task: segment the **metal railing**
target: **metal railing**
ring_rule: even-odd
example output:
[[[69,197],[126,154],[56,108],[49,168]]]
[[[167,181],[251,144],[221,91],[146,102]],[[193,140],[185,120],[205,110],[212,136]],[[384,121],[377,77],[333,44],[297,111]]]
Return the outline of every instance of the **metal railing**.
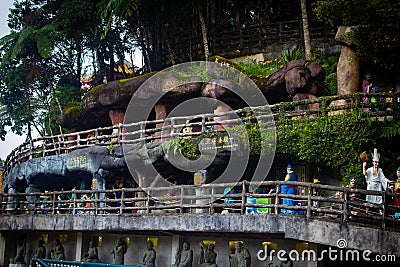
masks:
[[[131,265],[123,265],[113,264],[86,262],[80,262],[61,260],[57,260],[41,259],[33,258],[30,263],[30,267],[139,267],[141,266]]]
[[[108,127],[104,127],[60,135],[40,137],[21,144],[9,154],[4,165],[5,169],[5,176],[15,166],[30,159],[35,158],[68,153],[75,150],[97,145],[101,146],[110,147],[117,145],[133,144],[141,142],[162,142],[173,138],[189,136],[195,137],[207,132],[214,131],[220,126],[226,126],[241,125],[252,121],[263,122],[267,127],[277,118],[288,118],[317,117],[323,115],[332,115],[347,112],[351,110],[360,111],[367,108],[372,111],[362,113],[363,116],[372,116],[376,117],[389,116],[398,116],[400,109],[398,100],[400,93],[381,93],[367,94],[358,93],[349,95],[322,97],[316,99],[282,103],[260,107],[247,108],[216,114],[212,113],[168,118],[161,120],[144,121],[127,124],[120,124]],[[376,103],[364,103],[361,99],[365,97],[373,97],[377,99]],[[181,130],[185,128],[196,128],[197,130],[186,132]],[[341,105],[330,105],[335,101],[342,101]],[[187,121],[197,121],[189,123]]]
[[[256,182],[243,181],[236,183],[206,184],[200,185],[182,185],[166,187],[124,188],[109,190],[80,190],[31,193],[1,194],[1,207],[0,212],[5,215],[16,215],[33,214],[38,216],[57,215],[78,215],[87,216],[98,215],[102,216],[113,215],[156,215],[161,213],[165,215],[172,214],[207,214],[232,213],[244,215],[249,214],[281,214],[284,209],[286,213],[309,217],[324,218],[336,220],[340,223],[347,223],[351,221],[377,225],[385,229],[387,223],[399,226],[400,207],[394,206],[392,199],[400,197],[400,194],[394,194],[389,190],[383,192],[301,182],[270,181]],[[382,196],[382,203],[375,204],[365,201],[365,195],[373,195]],[[283,194],[281,190],[283,185],[288,185],[297,189],[297,194]],[[281,201],[285,199],[294,200],[293,205],[284,205]]]

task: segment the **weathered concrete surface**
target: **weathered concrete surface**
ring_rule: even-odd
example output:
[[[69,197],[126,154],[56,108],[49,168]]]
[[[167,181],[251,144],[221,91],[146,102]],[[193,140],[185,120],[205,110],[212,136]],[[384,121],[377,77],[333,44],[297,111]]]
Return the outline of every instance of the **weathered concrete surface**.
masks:
[[[28,215],[12,216],[4,215],[0,217],[0,231],[14,230],[23,231],[109,231],[121,232],[164,231],[179,233],[190,232],[201,233],[208,236],[235,233],[261,234],[281,234],[287,239],[293,239],[336,247],[339,239],[347,240],[347,249],[368,250],[383,255],[393,254],[400,257],[400,233],[350,224],[344,226],[335,222],[317,219],[308,219],[303,216],[273,215],[269,214],[257,215],[196,215],[186,214],[184,215],[131,215],[73,216],[69,215],[41,216]]]
[[[123,156],[117,157],[110,154],[106,147],[98,146],[93,146],[88,148],[76,150],[68,154],[64,154],[39,158],[35,158],[22,163],[14,168],[7,176],[3,188],[3,192],[7,192],[11,189],[18,189],[22,192],[18,185],[18,181],[24,181],[26,184],[25,192],[39,192],[42,190],[59,190],[62,188],[71,189],[81,183],[81,189],[87,189],[81,182],[86,179],[90,181],[83,181],[85,184],[91,181],[96,175],[106,179],[106,171],[115,168],[125,166],[125,162]]]

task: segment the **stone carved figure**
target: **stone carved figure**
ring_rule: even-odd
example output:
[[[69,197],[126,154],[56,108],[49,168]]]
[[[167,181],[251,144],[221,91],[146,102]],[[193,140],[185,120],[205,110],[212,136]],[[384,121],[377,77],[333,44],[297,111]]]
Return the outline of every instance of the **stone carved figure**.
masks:
[[[44,242],[41,238],[38,242],[38,246],[33,257],[36,258],[42,258],[42,259],[46,258],[46,249],[44,245]]]
[[[152,242],[150,241],[148,241],[147,244],[147,250],[144,255],[143,258],[143,267],[155,267],[156,253],[155,249],[154,251],[154,246]]]
[[[244,248],[242,243],[240,242],[236,242],[235,245],[235,254],[229,256],[230,262],[230,267],[250,267],[251,265],[251,256],[248,250],[249,249]]]
[[[218,267],[216,263],[216,259],[217,255],[215,251],[214,252],[215,246],[214,244],[210,244],[206,247],[204,243],[202,242],[200,242],[201,251],[199,257],[199,263],[201,266],[210,267]]]
[[[175,256],[175,264],[172,266],[177,267],[192,267],[193,257],[193,252],[190,248],[190,244],[189,243],[185,241],[182,245],[182,250],[179,250],[179,247],[178,250]]]
[[[120,238],[117,243],[117,245],[115,249],[111,252],[114,256],[114,262],[115,264],[124,265],[124,255],[126,254],[127,250],[127,246],[126,242],[122,239]]]
[[[53,250],[51,250],[51,259],[58,260],[65,260],[65,253],[63,245],[61,243],[60,239],[56,239],[55,242],[55,249]]]
[[[24,239],[22,239],[18,240],[16,255],[11,261],[11,263],[17,264],[21,264],[25,265],[25,254],[26,250],[25,241]]]
[[[82,261],[87,262],[100,262],[99,258],[98,257],[98,250],[95,243],[96,242],[90,241],[89,246],[88,252],[85,253],[82,258]]]

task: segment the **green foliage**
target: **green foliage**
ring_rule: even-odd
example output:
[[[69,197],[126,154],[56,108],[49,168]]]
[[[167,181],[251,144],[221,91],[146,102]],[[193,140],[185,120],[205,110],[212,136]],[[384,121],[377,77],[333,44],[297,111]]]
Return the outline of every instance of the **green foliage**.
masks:
[[[344,185],[348,185],[350,181],[350,178],[355,178],[356,180],[356,187],[359,188],[364,188],[365,180],[365,179],[362,173],[362,164],[359,160],[358,162],[351,162],[352,164],[342,166],[340,169],[340,173],[342,177],[342,184]]]
[[[350,162],[355,162],[359,161],[359,153],[360,153],[373,145],[379,126],[372,124],[370,118],[361,117],[361,114],[357,112],[350,112],[346,114],[333,116],[324,116],[314,119],[301,119],[297,120],[279,119],[277,122],[277,153],[297,158],[311,163],[322,164],[333,167],[338,167],[346,165]]]
[[[268,131],[260,127],[259,123],[251,123],[249,122],[244,125],[230,127],[226,128],[229,133],[235,133],[239,134],[241,138],[248,147],[251,156],[255,156],[264,155],[267,153],[272,152],[275,147],[275,140],[276,140],[274,131]]]
[[[199,64],[193,64],[185,66],[184,72],[181,72],[184,70],[179,65],[177,70],[173,65],[171,68],[171,72],[176,74],[180,77],[184,78],[199,77],[205,83],[211,80],[211,76],[208,75],[206,67],[206,62],[199,62]]]
[[[400,33],[397,26],[399,22],[400,6],[400,1],[380,0],[371,1],[367,0],[355,0],[351,1],[343,0],[336,1],[326,0],[320,0],[313,4],[313,10],[317,17],[319,19],[335,26],[358,26],[353,28],[353,33],[348,35],[355,48],[357,56],[364,62],[377,65],[386,68],[398,68],[398,63],[400,56]]]
[[[185,157],[188,159],[192,160],[196,159],[200,156],[200,152],[197,143],[194,142],[195,139],[190,138],[178,137],[167,142],[165,147],[166,147],[168,153],[172,153],[176,155],[180,152]]]
[[[247,62],[240,62],[239,65],[241,66],[242,70],[243,73],[249,76],[268,76],[274,73],[285,65],[285,62],[283,58],[277,58],[275,59],[257,63],[254,59],[251,63]]]
[[[285,63],[287,63],[291,61],[301,59],[305,59],[305,55],[304,54],[301,50],[302,49],[296,48],[298,49],[286,50],[282,51],[282,57]]]
[[[392,138],[398,136],[400,136],[400,119],[399,121],[391,122],[386,126],[384,127],[382,132],[381,135],[382,138]]]
[[[337,55],[326,56],[316,52],[313,52],[313,60],[321,65],[324,69],[326,74],[326,78],[323,82],[319,84],[320,91],[320,95],[326,96],[335,95],[337,94],[337,68],[339,57],[338,53]]]

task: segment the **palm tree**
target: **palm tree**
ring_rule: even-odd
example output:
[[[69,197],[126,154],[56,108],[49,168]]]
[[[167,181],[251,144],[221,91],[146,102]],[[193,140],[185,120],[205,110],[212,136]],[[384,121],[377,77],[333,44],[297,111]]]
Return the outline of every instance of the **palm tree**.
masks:
[[[312,55],[311,52],[311,45],[309,27],[308,22],[307,9],[306,0],[300,0],[301,4],[302,21],[303,25],[303,30],[305,49],[305,54],[306,60],[311,60]]]

